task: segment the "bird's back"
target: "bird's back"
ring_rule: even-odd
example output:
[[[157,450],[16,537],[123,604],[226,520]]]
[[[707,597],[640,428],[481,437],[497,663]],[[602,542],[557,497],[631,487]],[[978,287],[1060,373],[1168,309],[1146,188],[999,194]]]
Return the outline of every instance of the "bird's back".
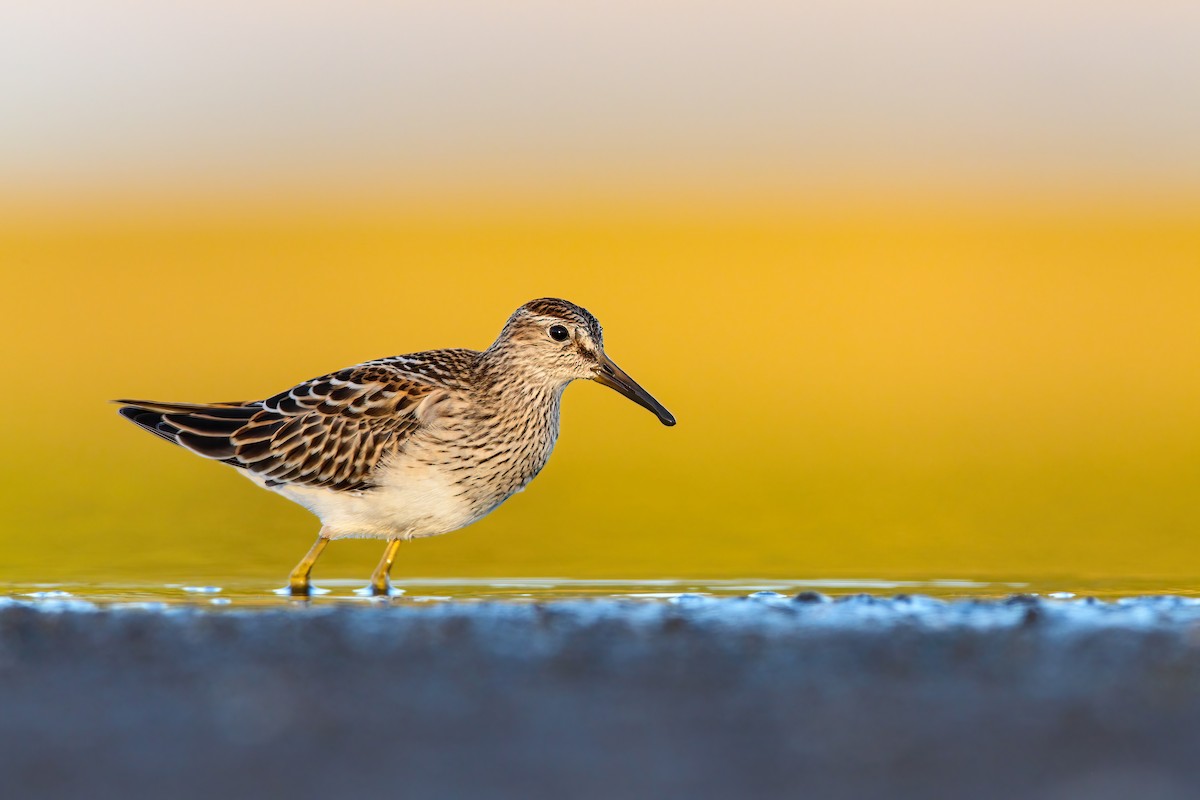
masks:
[[[403,446],[414,433],[434,423],[446,399],[467,392],[479,352],[454,348],[378,359],[313,378],[263,400],[204,404],[121,399],[121,414],[144,429],[193,452],[260,475],[275,484],[296,484],[340,490],[370,488],[372,474],[384,459]]]
[[[478,520],[529,483],[547,463],[558,435],[561,388],[530,385],[509,365],[498,363],[481,370],[481,352],[454,348],[377,359],[309,380],[263,400],[240,403],[197,404],[122,400],[121,414],[148,431],[199,454],[245,470],[249,478],[311,509],[330,527],[353,528],[362,535],[380,535],[387,530],[404,529],[414,536],[444,533]]]

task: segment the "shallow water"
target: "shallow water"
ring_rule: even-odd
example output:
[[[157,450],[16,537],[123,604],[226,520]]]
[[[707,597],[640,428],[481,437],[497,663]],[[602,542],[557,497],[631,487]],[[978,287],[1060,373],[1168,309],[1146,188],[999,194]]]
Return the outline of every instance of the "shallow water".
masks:
[[[413,578],[393,581],[392,597],[371,597],[364,593],[365,582],[347,579],[317,580],[312,598],[292,598],[276,587],[242,579],[209,584],[100,583],[96,584],[47,583],[0,583],[0,597],[49,608],[93,606],[143,608],[261,609],[349,604],[420,604],[458,602],[540,602],[587,599],[599,599],[638,602],[684,602],[698,598],[748,597],[764,601],[783,600],[808,591],[834,597],[866,593],[879,596],[923,595],[945,599],[997,599],[1016,594],[1035,595],[1058,601],[1094,597],[1107,600],[1146,595],[1172,595],[1200,597],[1200,581],[1165,584],[1160,581],[1065,580],[1053,581],[981,581],[957,579],[895,580],[864,578],[782,580],[762,578],[710,580],[667,579],[647,580],[540,578],[517,577],[484,579],[452,578]]]

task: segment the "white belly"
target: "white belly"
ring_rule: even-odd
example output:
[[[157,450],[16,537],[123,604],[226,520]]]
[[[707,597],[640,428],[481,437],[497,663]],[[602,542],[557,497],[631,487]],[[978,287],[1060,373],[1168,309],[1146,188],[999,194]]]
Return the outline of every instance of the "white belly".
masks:
[[[380,477],[380,485],[367,491],[335,491],[315,487],[282,485],[268,488],[307,508],[320,518],[329,538],[420,538],[454,531],[484,517],[492,508],[480,508],[462,495],[462,487],[454,485],[446,475],[427,466],[409,463],[388,470]],[[266,484],[251,473],[250,478],[260,485]]]

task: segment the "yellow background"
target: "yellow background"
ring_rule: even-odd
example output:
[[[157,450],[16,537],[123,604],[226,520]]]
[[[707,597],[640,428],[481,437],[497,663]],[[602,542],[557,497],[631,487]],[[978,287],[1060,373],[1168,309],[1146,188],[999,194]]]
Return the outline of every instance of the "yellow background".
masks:
[[[1200,509],[1195,490],[1200,424],[1199,227],[1190,215],[906,212],[879,212],[586,212],[426,214],[400,209],[300,215],[132,215],[21,223],[2,232],[0,252],[9,270],[3,357],[11,380],[4,474],[4,562],[22,580],[192,578],[211,573],[267,579],[284,574],[317,529],[306,512],[251,486],[234,471],[172,448],[121,420],[106,400],[120,396],[207,401],[262,397],[312,375],[373,357],[440,346],[486,347],[514,307],[535,296],[560,295],[587,305],[605,324],[609,353],[678,415],[673,429],[598,384],[576,384],[565,397],[563,437],[547,471],[524,493],[467,531],[406,547],[397,574],[434,576],[553,575],[588,577],[888,576],[892,577],[1183,576],[1196,574]],[[331,549],[325,574],[365,575],[379,546],[352,542]]]

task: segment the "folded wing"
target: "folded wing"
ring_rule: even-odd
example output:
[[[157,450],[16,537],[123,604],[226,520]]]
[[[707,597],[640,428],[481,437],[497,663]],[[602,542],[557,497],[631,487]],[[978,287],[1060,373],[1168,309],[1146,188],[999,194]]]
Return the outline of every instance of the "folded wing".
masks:
[[[405,440],[436,417],[436,406],[448,390],[393,366],[374,364],[350,368],[306,382],[265,400],[245,403],[190,404],[118,399],[121,414],[143,428],[203,456],[254,472],[271,482],[346,490],[371,488],[371,475],[385,455],[402,446]]]

